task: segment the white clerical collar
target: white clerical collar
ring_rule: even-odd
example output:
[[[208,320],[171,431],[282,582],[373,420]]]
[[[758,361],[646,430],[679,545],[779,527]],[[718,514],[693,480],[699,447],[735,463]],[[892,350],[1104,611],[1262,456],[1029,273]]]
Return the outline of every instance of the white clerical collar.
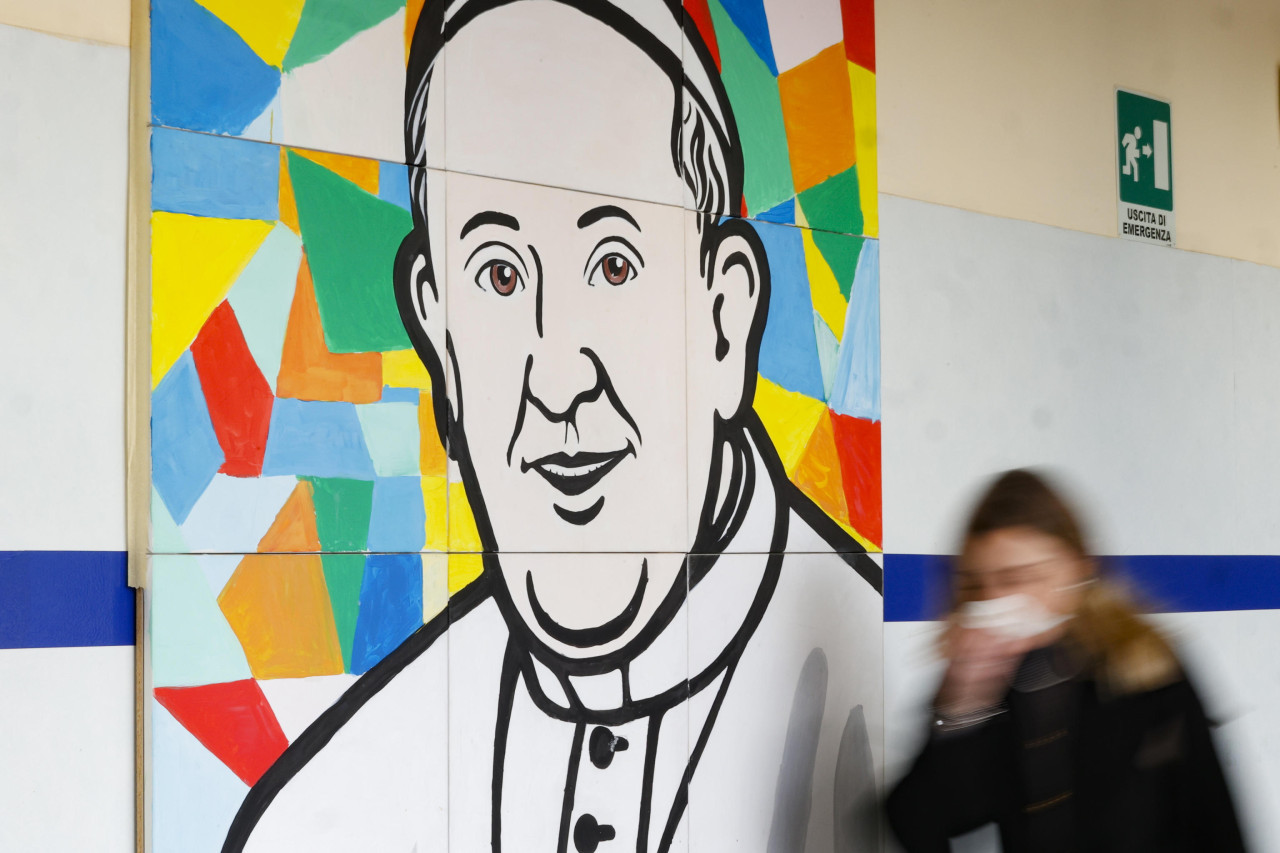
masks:
[[[683,575],[691,585],[677,611],[654,639],[627,663],[601,673],[588,675],[558,674],[533,654],[524,668],[530,691],[557,716],[606,717],[618,722],[652,710],[653,700],[666,696],[677,702],[705,687],[737,654],[762,614],[762,607],[775,577],[779,555],[772,553],[777,527],[787,522],[787,507],[780,506],[774,486],[752,438],[748,437],[749,463],[754,468],[754,483],[745,515],[722,554],[688,556]],[[687,688],[682,685],[684,669],[688,673]],[[644,709],[629,714],[628,708]]]

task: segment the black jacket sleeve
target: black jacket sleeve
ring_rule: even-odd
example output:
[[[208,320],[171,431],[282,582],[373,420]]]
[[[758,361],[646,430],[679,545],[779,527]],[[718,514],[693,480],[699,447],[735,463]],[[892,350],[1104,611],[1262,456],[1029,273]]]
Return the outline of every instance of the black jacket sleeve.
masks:
[[[1227,853],[1241,853],[1245,847],[1234,804],[1211,734],[1210,725],[1198,696],[1188,681],[1178,684],[1180,702],[1185,708],[1184,716],[1187,726],[1185,736],[1186,760],[1181,763],[1178,776],[1179,804],[1187,820],[1192,838],[1191,849]]]

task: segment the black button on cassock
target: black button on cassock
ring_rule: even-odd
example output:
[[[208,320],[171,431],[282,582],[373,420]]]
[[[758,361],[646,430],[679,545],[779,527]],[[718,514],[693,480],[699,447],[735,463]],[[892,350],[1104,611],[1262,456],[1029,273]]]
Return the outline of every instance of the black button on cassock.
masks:
[[[600,842],[614,839],[616,835],[614,828],[610,825],[604,824],[599,824],[594,816],[590,814],[581,815],[575,825],[573,835],[575,848],[580,853],[595,853]]]
[[[615,737],[609,729],[603,726],[597,726],[592,731],[589,742],[589,752],[592,763],[598,768],[605,769],[609,767],[616,753],[628,749],[629,743],[626,738]]]

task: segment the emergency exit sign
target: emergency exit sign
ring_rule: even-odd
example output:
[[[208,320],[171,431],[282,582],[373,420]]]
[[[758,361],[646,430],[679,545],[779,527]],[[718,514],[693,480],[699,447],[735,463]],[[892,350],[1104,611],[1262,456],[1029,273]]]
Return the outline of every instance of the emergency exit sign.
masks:
[[[1168,102],[1124,90],[1117,90],[1116,95],[1119,216],[1119,234],[1124,238],[1167,246],[1175,245],[1170,107]]]

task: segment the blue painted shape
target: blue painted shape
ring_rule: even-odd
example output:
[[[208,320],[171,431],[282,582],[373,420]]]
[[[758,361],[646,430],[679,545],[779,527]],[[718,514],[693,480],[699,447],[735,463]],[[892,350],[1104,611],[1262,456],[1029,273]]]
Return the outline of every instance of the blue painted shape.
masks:
[[[153,787],[152,821],[153,849],[157,851],[183,851],[187,853],[217,853],[221,848],[233,820],[249,788],[224,764],[189,732],[159,703],[150,698]]]
[[[106,646],[132,646],[135,638],[135,594],[127,583],[127,554],[119,551],[0,551],[0,649]]]
[[[382,392],[381,401],[387,403],[409,403],[418,404],[420,392],[418,388],[400,388],[389,386],[384,386]]]
[[[820,400],[825,399],[823,379],[814,328],[813,311],[801,230],[790,226],[753,222],[753,226],[763,241],[768,255],[771,281],[767,320],[761,344],[758,369],[761,375],[784,388]]]
[[[866,240],[859,256],[847,310],[843,338],[829,403],[831,408],[839,414],[879,421],[881,416],[879,286],[879,240]]]
[[[264,63],[235,31],[193,0],[153,0],[151,6],[152,116],[155,124],[213,133],[238,135],[259,116],[275,96],[280,84],[280,72]]]
[[[408,168],[406,165],[381,161],[380,165],[378,197],[401,207],[406,210],[410,210],[410,188]]]
[[[425,546],[425,511],[420,477],[381,477],[374,481],[371,516],[367,547],[369,551],[419,551]]]
[[[722,6],[758,55],[765,63],[775,77],[779,74],[772,48],[767,17],[762,0],[720,0]]]
[[[1105,569],[1130,582],[1141,602],[1154,612],[1200,612],[1280,609],[1280,556],[1229,556],[1143,555],[1099,558]],[[937,555],[885,554],[884,612],[886,621],[923,621],[941,618],[947,606],[949,557]]]
[[[187,553],[189,549],[177,525],[173,520],[154,486],[151,491],[151,508],[150,512],[151,530],[151,541],[150,546],[152,553]]]
[[[210,585],[196,557],[191,555],[163,555],[153,557],[151,569],[152,618],[151,636],[152,678],[156,687],[183,687],[235,681],[253,677],[244,652],[218,604],[215,591]]]
[[[188,547],[174,553],[203,552],[254,552],[297,484],[295,477],[268,477],[244,478],[218,474],[212,480],[179,529]]]
[[[226,458],[216,437],[191,353],[186,350],[153,391],[151,400],[152,462],[152,481],[175,522],[181,525]]]
[[[768,210],[756,214],[755,218],[762,221],[766,221],[781,224],[795,224],[795,199],[792,198]]]
[[[154,210],[193,215],[234,219],[276,220],[279,216],[279,150],[273,146],[197,133],[158,127],[152,130],[152,205]]]
[[[385,657],[421,625],[423,615],[422,564],[419,554],[373,554],[367,557],[360,595],[359,611],[352,649],[351,673],[358,674],[365,672]]]
[[[839,342],[820,314],[815,309],[813,316],[815,335],[823,381],[825,395],[823,399],[829,398],[833,387],[839,356]]]
[[[289,398],[277,398],[274,404],[262,472],[263,476],[291,475],[373,480],[376,475],[366,446],[355,406],[351,403],[302,401]]]

